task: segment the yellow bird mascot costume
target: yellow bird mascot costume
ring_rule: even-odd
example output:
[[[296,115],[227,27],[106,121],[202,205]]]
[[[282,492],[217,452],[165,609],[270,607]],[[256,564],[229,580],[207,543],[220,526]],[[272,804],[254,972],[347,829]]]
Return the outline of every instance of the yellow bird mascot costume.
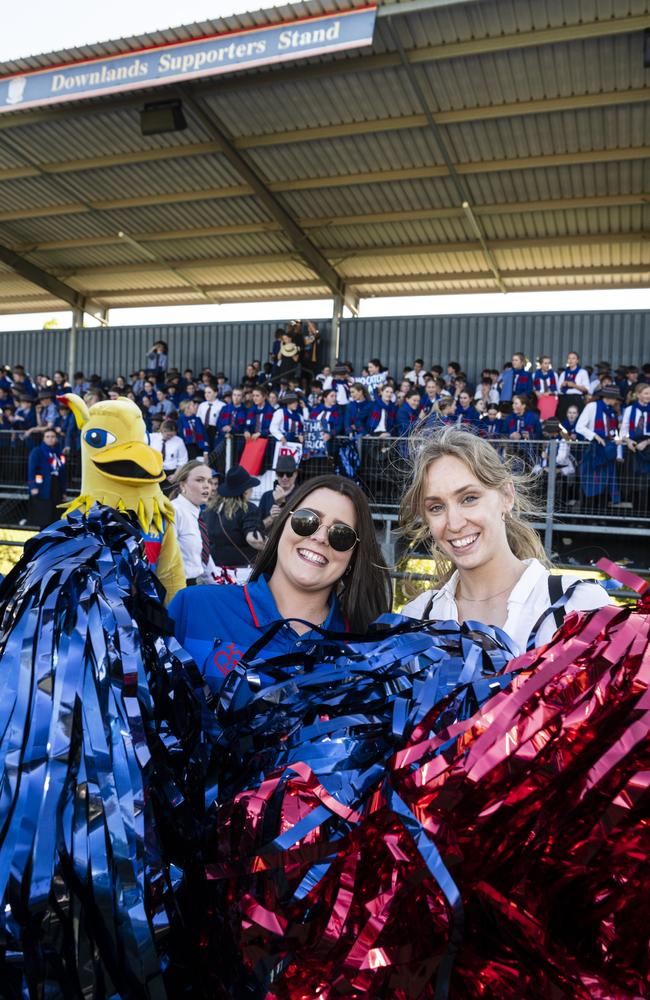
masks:
[[[185,586],[185,573],[173,525],[174,509],[162,492],[159,485],[164,477],[161,455],[146,444],[146,430],[140,410],[133,401],[126,399],[101,401],[88,408],[82,398],[73,393],[60,397],[72,411],[81,433],[82,475],[80,496],[66,506],[65,515],[79,508],[86,514],[96,502],[111,507],[122,513],[135,515],[143,537],[147,558],[166,591],[166,604]]]

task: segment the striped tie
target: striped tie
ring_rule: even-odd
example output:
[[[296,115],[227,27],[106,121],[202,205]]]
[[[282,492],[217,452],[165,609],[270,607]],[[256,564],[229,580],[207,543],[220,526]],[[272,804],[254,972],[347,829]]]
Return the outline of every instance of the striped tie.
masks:
[[[210,548],[207,524],[204,519],[203,513],[199,513],[198,521],[202,544],[201,551],[201,560],[203,565],[207,565],[210,555]]]

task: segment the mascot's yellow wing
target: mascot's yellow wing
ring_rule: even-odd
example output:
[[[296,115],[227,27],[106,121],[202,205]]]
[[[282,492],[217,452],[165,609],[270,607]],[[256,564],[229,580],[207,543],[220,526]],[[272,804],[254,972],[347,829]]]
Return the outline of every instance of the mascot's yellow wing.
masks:
[[[164,533],[156,573],[166,591],[165,603],[168,604],[178,591],[186,587],[186,577],[185,570],[174,527],[171,522]]]
[[[64,515],[77,508],[86,512],[97,502],[122,512],[135,514],[144,536],[161,536],[161,549],[155,572],[167,590],[166,603],[186,584],[181,555],[173,527],[174,509],[159,488],[164,476],[161,454],[147,444],[146,430],[140,409],[133,401],[126,399],[101,401],[88,408],[82,398],[74,394],[66,394],[62,399],[73,413],[81,434],[82,479],[80,496],[64,507]]]

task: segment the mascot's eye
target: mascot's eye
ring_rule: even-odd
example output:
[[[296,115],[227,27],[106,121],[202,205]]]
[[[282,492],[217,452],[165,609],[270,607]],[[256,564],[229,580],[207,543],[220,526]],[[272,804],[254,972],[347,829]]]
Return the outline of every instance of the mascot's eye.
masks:
[[[116,441],[116,437],[106,430],[95,428],[87,431],[84,435],[84,439],[88,445],[94,448],[101,448]]]

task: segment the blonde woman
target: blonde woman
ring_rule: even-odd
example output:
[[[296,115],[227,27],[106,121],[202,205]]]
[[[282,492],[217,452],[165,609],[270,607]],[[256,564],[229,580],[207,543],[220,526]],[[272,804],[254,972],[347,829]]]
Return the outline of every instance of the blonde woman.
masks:
[[[216,583],[218,578],[217,569],[204,542],[205,520],[202,510],[212,497],[212,470],[200,460],[191,460],[181,467],[172,478],[173,485],[169,496],[175,511],[175,520],[174,525],[186,576],[186,586],[192,586],[203,583]]]
[[[250,568],[257,551],[264,547],[266,537],[259,509],[250,500],[252,489],[261,482],[241,466],[237,465],[231,468],[218,488],[216,496],[209,502],[205,515],[212,557],[218,569],[221,583],[245,583],[250,575]]]
[[[525,479],[515,474],[490,443],[463,429],[448,427],[428,438],[415,454],[412,480],[401,506],[402,531],[413,540],[428,540],[435,560],[434,589],[425,591],[403,609],[405,615],[419,619],[474,621],[503,628],[522,653],[529,643],[540,646],[549,640],[567,612],[594,609],[610,603],[605,590],[595,583],[550,575],[547,559],[536,531],[526,521],[534,511],[527,497]],[[563,604],[560,610],[548,612],[557,599]]]

